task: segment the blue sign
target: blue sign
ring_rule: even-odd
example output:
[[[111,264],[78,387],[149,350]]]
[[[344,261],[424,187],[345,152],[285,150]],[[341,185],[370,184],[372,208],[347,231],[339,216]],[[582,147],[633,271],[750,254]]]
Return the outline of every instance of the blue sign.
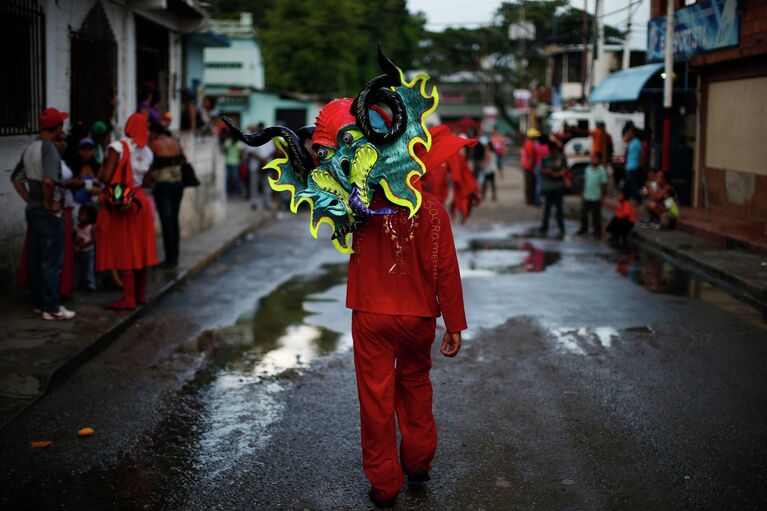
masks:
[[[740,25],[737,0],[706,0],[681,9],[674,13],[674,57],[687,57],[717,49],[739,45]],[[666,17],[652,18],[648,23],[648,35],[647,58],[648,62],[663,60],[664,56],[666,37]]]

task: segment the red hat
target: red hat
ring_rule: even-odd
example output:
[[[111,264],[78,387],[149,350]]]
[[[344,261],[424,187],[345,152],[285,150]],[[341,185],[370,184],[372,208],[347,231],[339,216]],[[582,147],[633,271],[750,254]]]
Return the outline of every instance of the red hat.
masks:
[[[63,123],[64,120],[68,118],[68,113],[59,111],[55,108],[46,108],[39,114],[39,123],[41,129],[49,129],[54,128]]]

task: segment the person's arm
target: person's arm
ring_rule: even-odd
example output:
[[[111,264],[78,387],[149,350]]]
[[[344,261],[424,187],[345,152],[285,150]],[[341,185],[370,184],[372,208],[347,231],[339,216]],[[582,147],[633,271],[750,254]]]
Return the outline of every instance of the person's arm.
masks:
[[[54,200],[56,184],[60,178],[61,170],[61,159],[54,145],[47,141],[42,144],[42,171],[43,177],[42,181],[43,205],[47,209],[57,212],[61,210],[61,204]]]
[[[547,163],[545,163],[546,159],[542,160],[540,172],[543,174],[551,176],[555,176],[555,172],[553,171],[551,167],[549,167]]]
[[[600,182],[601,195],[601,199],[603,202],[605,198],[607,193],[607,186],[608,180],[607,173],[603,166],[601,166],[601,170],[602,170],[600,177],[601,183]]]
[[[437,297],[447,331],[443,338],[441,353],[449,358],[457,355],[461,347],[461,332],[467,328],[464,306],[460,272],[449,218],[446,212],[440,206],[438,216],[432,217],[431,222],[438,223],[440,238],[438,269]],[[432,229],[438,226],[432,225]]]
[[[110,183],[117,166],[119,162],[120,156],[117,151],[110,147],[108,150],[107,157],[99,173],[99,180],[103,183]]]
[[[26,204],[29,200],[29,191],[26,185],[24,171],[23,156],[22,156],[11,175],[11,179],[12,185],[17,193]]]

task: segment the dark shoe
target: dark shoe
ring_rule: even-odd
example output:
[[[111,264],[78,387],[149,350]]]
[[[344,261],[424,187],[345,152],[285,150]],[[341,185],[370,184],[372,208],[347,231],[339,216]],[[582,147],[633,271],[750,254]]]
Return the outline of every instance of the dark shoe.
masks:
[[[386,500],[381,500],[377,498],[374,488],[371,487],[368,494],[371,501],[377,508],[393,508],[395,503],[396,497]]]
[[[409,483],[421,483],[426,482],[430,480],[430,474],[426,471],[414,471],[412,472],[406,472],[407,477]]]
[[[589,232],[585,229],[581,228],[576,233],[576,235],[580,236],[585,235]]]

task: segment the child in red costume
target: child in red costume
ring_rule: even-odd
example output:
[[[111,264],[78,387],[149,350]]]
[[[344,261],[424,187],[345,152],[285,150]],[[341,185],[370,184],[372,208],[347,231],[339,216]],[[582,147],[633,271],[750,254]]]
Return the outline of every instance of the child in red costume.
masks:
[[[390,204],[381,193],[373,200],[373,208],[388,207],[396,210],[394,215],[372,217],[354,235],[353,249],[348,270],[347,307],[353,309],[352,324],[355,367],[359,395],[362,432],[363,468],[372,485],[371,497],[377,505],[391,504],[404,483],[405,473],[413,481],[427,481],[437,443],[437,430],[432,413],[432,388],[429,376],[431,365],[431,346],[435,336],[436,317],[442,314],[447,328],[441,347],[442,355],[454,357],[461,347],[461,331],[467,328],[464,310],[460,275],[449,218],[441,202],[429,194],[423,194],[423,202],[417,214],[409,220],[407,210]],[[398,457],[396,442],[395,416],[400,428],[401,440]]]

